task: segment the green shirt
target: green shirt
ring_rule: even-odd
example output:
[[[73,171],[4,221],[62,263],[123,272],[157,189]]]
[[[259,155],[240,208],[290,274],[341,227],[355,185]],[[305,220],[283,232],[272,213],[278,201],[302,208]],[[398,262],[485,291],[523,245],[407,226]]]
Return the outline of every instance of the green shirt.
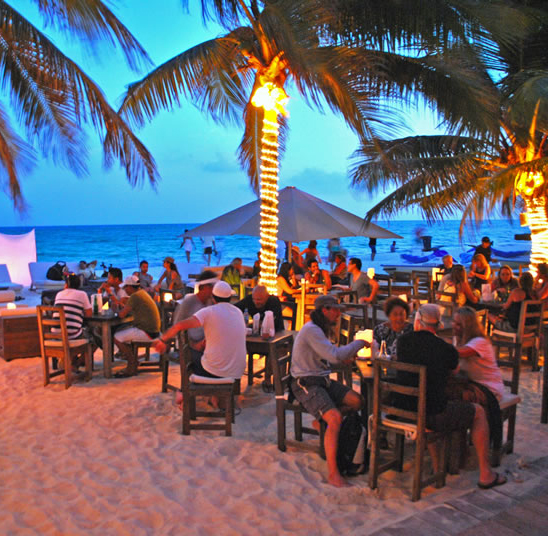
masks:
[[[147,292],[142,289],[140,289],[130,296],[128,303],[133,316],[133,325],[149,334],[155,333],[159,333],[161,324],[160,320],[160,316],[157,305]]]

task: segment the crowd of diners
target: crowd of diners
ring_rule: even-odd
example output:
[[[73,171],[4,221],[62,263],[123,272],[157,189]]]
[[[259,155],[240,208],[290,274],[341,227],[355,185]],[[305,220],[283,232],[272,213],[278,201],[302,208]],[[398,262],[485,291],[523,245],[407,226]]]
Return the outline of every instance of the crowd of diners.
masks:
[[[372,344],[357,339],[339,347],[333,340],[344,304],[339,303],[336,290],[354,290],[360,302],[375,302],[379,284],[361,270],[361,259],[354,257],[348,258],[340,248],[329,255],[330,271],[320,268],[321,260],[315,240],[302,252],[293,248],[291,262],[280,262],[277,280],[277,295],[271,295],[263,285],[256,284],[251,293],[241,300],[235,300],[235,291],[244,275],[241,258],[234,259],[221,273],[206,269],[196,279],[194,293],[184,295],[184,286],[172,256],[164,259],[164,272],[155,284],[148,272],[148,262],[142,261],[138,270],[124,279],[119,268],[110,268],[107,280],[98,289],[122,317],[131,315],[134,322],[114,333],[114,341],[127,366],[116,373],[117,378],[137,374],[138,362],[131,349],[132,341],[153,341],[157,351],[166,352],[170,341],[180,332],[186,331],[191,350],[193,373],[203,376],[217,378],[241,378],[246,366],[246,325],[243,312],[249,319],[258,313],[262,320],[268,310],[273,313],[276,332],[285,329],[281,311],[285,302],[293,301],[303,285],[324,285],[324,293],[318,293],[309,320],[296,335],[292,355],[292,393],[314,419],[314,426],[319,428],[321,420],[326,423],[325,446],[329,484],[339,487],[348,485],[337,469],[338,436],[344,414],[362,409],[364,402],[361,393],[330,378],[330,367],[335,364],[352,362],[363,346],[372,346],[372,355],[390,359],[427,366],[427,425],[429,429],[442,431],[470,429],[479,464],[479,488],[490,488],[507,482],[490,467],[488,454],[490,442],[501,441],[500,420],[494,413],[505,390],[489,337],[479,323],[474,309],[484,284],[489,284],[503,302],[503,316],[490,319],[498,326],[511,330],[516,328],[516,311],[523,300],[548,297],[548,269],[541,264],[536,280],[527,272],[516,279],[508,266],[502,266],[494,276],[488,263],[491,258],[489,244],[479,246],[468,273],[448,256],[443,261],[444,275],[437,290],[444,294],[456,293],[459,306],[452,319],[454,345],[437,335],[443,326],[441,309],[435,304],[421,305],[411,323],[409,303],[397,297],[389,297],[384,304],[386,320],[374,328]],[[80,277],[69,276],[55,303],[66,308],[70,338],[89,336],[99,344],[97,334],[87,333],[84,318],[92,314],[89,298],[79,287]],[[157,295],[162,288],[171,291],[177,303],[170,327],[161,334]],[[393,401],[405,409],[411,409],[407,399]],[[438,463],[432,448],[433,463]]]

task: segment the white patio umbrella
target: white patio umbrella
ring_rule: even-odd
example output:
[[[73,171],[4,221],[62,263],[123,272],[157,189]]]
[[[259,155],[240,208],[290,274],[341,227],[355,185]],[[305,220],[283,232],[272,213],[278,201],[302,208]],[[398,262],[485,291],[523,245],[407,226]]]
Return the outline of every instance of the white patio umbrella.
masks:
[[[365,224],[363,219],[334,205],[293,187],[286,187],[279,192],[278,220],[278,239],[289,243],[338,237],[363,236],[375,238],[390,239],[401,239],[402,237],[373,223]],[[231,211],[190,230],[187,234],[191,236],[234,235],[260,236],[260,200],[256,200]]]

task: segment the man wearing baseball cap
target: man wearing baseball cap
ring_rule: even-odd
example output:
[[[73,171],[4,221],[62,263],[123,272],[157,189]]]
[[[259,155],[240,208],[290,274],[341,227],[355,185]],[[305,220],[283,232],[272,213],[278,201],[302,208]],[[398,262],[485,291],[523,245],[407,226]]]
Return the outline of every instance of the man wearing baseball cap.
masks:
[[[293,348],[291,371],[292,380],[291,387],[295,397],[316,420],[314,426],[319,428],[319,421],[323,420],[327,425],[325,437],[325,447],[328,470],[328,482],[338,487],[348,486],[337,467],[337,453],[339,433],[342,421],[342,412],[359,410],[363,405],[363,400],[360,394],[340,383],[329,378],[330,372],[329,363],[337,364],[352,361],[360,349],[370,344],[359,339],[347,345],[338,347],[331,342],[329,337],[340,316],[343,307],[333,295],[320,295],[315,301],[315,308],[310,316],[311,320],[303,326],[296,338]]]
[[[477,453],[479,468],[478,487],[485,489],[504,484],[507,480],[492,470],[489,461],[489,426],[484,409],[481,405],[461,400],[448,400],[446,394],[447,380],[459,365],[459,355],[455,347],[437,336],[437,331],[442,328],[440,308],[434,304],[424,304],[419,309],[415,317],[414,332],[403,335],[398,339],[397,346],[398,361],[419,365],[425,365],[427,370],[426,387],[426,425],[431,430],[443,432],[471,429],[471,437]],[[416,411],[416,399],[394,393],[393,404],[405,410]],[[397,383],[417,387],[417,376],[404,373],[398,373]],[[429,444],[431,455],[435,465],[438,464],[434,445]]]
[[[133,321],[131,326],[116,332],[114,340],[122,355],[127,361],[127,367],[117,372],[114,377],[127,377],[137,374],[138,362],[137,356],[133,352],[131,346],[131,342],[148,342],[158,337],[160,330],[160,317],[158,309],[154,301],[151,297],[145,290],[140,288],[140,282],[138,276],[132,275],[125,279],[123,284],[121,285],[129,296],[129,299],[123,309],[118,313],[122,319],[130,314],[133,316]]]
[[[199,310],[190,317],[175,324],[160,336],[154,347],[160,352],[164,352],[166,348],[166,342],[175,336],[179,331],[203,327],[205,336],[205,349],[200,361],[193,363],[194,373],[202,376],[218,378],[240,378],[244,373],[246,362],[246,327],[244,321],[243,313],[233,305],[229,303],[232,295],[232,288],[225,281],[219,281],[213,286],[212,295],[216,304]]]

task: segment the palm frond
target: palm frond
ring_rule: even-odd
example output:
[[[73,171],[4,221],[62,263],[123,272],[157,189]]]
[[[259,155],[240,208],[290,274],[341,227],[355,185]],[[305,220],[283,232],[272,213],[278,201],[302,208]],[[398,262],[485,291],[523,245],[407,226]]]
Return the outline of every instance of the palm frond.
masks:
[[[45,20],[46,25],[64,33],[76,36],[82,45],[94,50],[99,43],[108,43],[113,46],[119,45],[132,69],[136,70],[145,65],[151,65],[152,63],[145,50],[127,28],[101,0],[34,0]]]
[[[240,28],[223,37],[210,40],[200,44],[165,62],[139,81],[129,85],[119,112],[136,124],[143,125],[145,121],[150,120],[162,109],[168,110],[180,104],[180,96],[185,95],[211,114],[213,118],[219,121],[226,119],[235,120],[237,111],[241,111],[244,101],[244,90],[250,85],[250,79],[245,72],[247,67],[245,59],[240,52],[240,42],[250,38],[249,28]]]
[[[19,178],[22,174],[27,173],[31,169],[35,162],[34,151],[12,128],[3,107],[0,104],[0,166],[3,170],[0,174],[0,185],[4,191],[12,201],[15,209],[21,213],[25,208],[25,205],[20,183]]]

